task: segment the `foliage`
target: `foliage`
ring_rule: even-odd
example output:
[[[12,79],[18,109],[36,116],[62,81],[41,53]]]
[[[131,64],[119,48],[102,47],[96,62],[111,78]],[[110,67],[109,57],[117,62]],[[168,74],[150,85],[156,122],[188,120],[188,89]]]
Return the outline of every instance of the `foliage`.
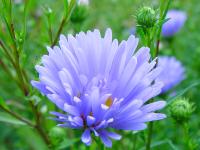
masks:
[[[136,20],[135,15],[141,6],[150,6],[156,10],[161,7],[159,0],[98,0],[91,0],[87,9],[81,9],[78,15],[79,18],[83,11],[87,10],[82,17],[74,22],[69,19],[73,10],[77,10],[75,0],[71,0],[69,4],[65,0],[61,1],[47,0],[13,0],[11,5],[9,0],[0,0],[0,98],[0,150],[13,150],[17,149],[26,150],[32,149],[34,150],[57,149],[79,149],[83,150],[90,149],[99,149],[98,140],[88,149],[80,140],[80,131],[63,128],[61,134],[62,138],[53,142],[55,136],[51,136],[52,130],[56,125],[55,121],[49,119],[51,116],[49,112],[56,110],[55,106],[45,97],[32,88],[30,84],[31,79],[37,78],[37,74],[34,67],[36,64],[40,64],[40,59],[42,55],[46,53],[46,46],[56,45],[57,41],[57,37],[61,31],[64,35],[77,33],[75,32],[90,30],[97,28],[104,32],[107,27],[112,28],[114,36],[120,40],[125,39],[130,35],[130,29],[136,26]],[[167,119],[160,121],[154,123],[151,145],[151,150],[159,150],[157,149],[167,150],[171,149],[176,150],[191,150],[200,149],[200,132],[199,127],[200,121],[199,117],[200,113],[200,94],[199,90],[200,66],[200,35],[200,27],[199,29],[200,20],[199,16],[200,10],[200,5],[198,0],[175,0],[171,2],[170,8],[174,8],[183,10],[187,13],[188,17],[185,25],[178,34],[170,38],[161,38],[159,55],[172,55],[182,62],[186,69],[186,77],[184,81],[164,95],[158,97],[166,100],[170,103],[180,96],[188,97],[196,108],[186,125],[177,124],[171,117],[167,107],[164,111],[168,115]],[[112,149],[145,149],[146,138],[148,130],[138,132],[130,132],[120,131],[123,136],[122,141],[114,141]],[[153,40],[160,36],[151,34]],[[168,20],[163,20],[157,25],[161,24]],[[149,45],[154,48],[154,42]],[[172,97],[174,91],[177,95]],[[145,42],[141,40],[140,44]]]

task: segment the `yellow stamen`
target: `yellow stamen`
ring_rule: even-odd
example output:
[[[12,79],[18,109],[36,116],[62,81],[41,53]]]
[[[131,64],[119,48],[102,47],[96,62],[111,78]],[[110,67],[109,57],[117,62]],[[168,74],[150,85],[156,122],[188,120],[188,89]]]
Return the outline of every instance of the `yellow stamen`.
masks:
[[[113,100],[112,97],[107,97],[109,98],[105,101],[105,105],[109,107],[113,104]]]

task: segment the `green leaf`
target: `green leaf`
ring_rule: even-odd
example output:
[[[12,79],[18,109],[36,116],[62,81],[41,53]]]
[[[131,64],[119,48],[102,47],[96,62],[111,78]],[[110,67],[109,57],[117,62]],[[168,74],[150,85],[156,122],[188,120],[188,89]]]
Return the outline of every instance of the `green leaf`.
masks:
[[[20,137],[21,142],[19,143],[23,143],[27,145],[26,146],[28,146],[29,148],[27,149],[31,149],[30,148],[30,146],[33,150],[50,150],[44,142],[42,138],[41,138],[37,132],[31,128],[27,126],[22,127],[24,128],[18,128],[16,132],[18,132],[16,133],[21,136]],[[25,149],[25,146],[23,148]]]
[[[168,143],[172,149],[173,150],[178,150],[178,148],[176,148],[176,147],[172,142],[171,140],[168,140]]]
[[[158,141],[151,144],[151,148],[155,147],[168,143],[168,140],[161,140],[163,141]],[[145,147],[143,147],[139,150],[145,150]]]
[[[195,82],[186,88],[177,93],[178,94],[174,97],[172,97],[165,101],[167,101],[167,106],[170,104],[176,99],[184,94],[192,88],[198,85],[200,85],[200,81],[197,81]],[[166,108],[166,107],[165,106],[165,108]]]
[[[60,144],[58,148],[59,150],[67,148],[73,145],[80,140],[80,138],[76,138],[74,139],[66,139]]]
[[[64,9],[67,16],[69,4],[68,0],[64,0]]]
[[[158,141],[155,142],[151,144],[151,148],[152,148],[160,146],[164,144],[169,144],[169,145],[172,149],[170,150],[178,150],[174,144],[173,144],[171,140],[167,139],[166,140]],[[143,147],[139,150],[145,150],[145,147]]]
[[[2,112],[0,112],[0,122],[3,122],[17,125],[27,125],[25,123],[16,119],[10,115],[6,113]]]
[[[0,106],[5,107],[3,108],[9,109],[7,105],[3,99],[4,98],[0,97]]]

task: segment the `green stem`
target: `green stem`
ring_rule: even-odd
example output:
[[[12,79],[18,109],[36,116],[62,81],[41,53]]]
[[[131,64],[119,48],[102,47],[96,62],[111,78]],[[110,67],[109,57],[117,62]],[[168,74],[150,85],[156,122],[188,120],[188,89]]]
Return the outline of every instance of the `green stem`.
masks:
[[[166,0],[163,0],[161,5],[160,14],[159,22],[162,22],[166,17],[167,12],[169,8],[171,1],[172,0],[168,0],[167,4],[165,8],[164,7],[165,1]],[[158,27],[157,37],[156,50],[155,48],[154,58],[158,56],[159,52],[159,48],[161,37],[162,25],[160,25],[159,29]],[[164,8],[164,10],[162,9]]]
[[[30,121],[16,113],[9,110],[0,105],[0,109],[1,109],[12,116],[19,120],[23,122],[31,127],[35,127],[35,125]]]
[[[15,65],[15,63],[9,51],[6,47],[2,40],[0,38],[0,45],[2,48],[6,56],[13,66]]]
[[[188,149],[190,149],[189,144],[188,143],[190,139],[189,134],[189,127],[187,121],[186,124],[185,122],[183,126],[184,134],[184,142]]]
[[[53,39],[52,28],[51,21],[51,17],[49,15],[48,20],[48,30],[49,38],[52,45],[53,43]]]
[[[146,30],[147,34],[147,45],[150,49],[151,47],[151,34],[150,29],[148,29]]]
[[[76,4],[76,0],[71,0],[70,3],[67,14],[65,14],[62,20],[59,28],[56,34],[56,36],[51,46],[52,47],[56,44],[61,33],[65,24],[68,23],[72,13]]]
[[[137,134],[132,135],[134,136],[133,141],[133,146],[132,150],[136,150],[136,144],[137,138]]]
[[[15,64],[15,60],[11,57],[13,56],[9,53],[9,51],[4,44],[3,41],[0,40],[0,45],[2,48],[5,54],[5,55],[9,61],[10,61],[12,65],[15,69],[16,71],[18,67],[16,63]],[[24,91],[25,91],[25,89],[22,84],[21,85],[20,78],[19,80],[15,80],[20,88],[21,89]],[[4,70],[7,72],[8,74],[8,70]],[[18,71],[17,73],[19,73]]]
[[[150,122],[148,126],[148,132],[146,146],[146,150],[150,150],[151,148],[152,135],[153,131],[153,122]]]
[[[20,51],[17,46],[17,45],[14,26],[12,22],[12,5],[11,0],[10,1],[10,10],[11,8],[10,15],[10,21],[9,23],[5,17],[4,19],[9,32],[11,39],[11,40],[13,43],[13,56],[12,56],[4,45],[2,41],[0,41],[0,45],[9,59],[8,60],[10,61],[14,68],[18,79],[20,84],[20,88],[25,96],[28,96],[30,92],[29,89],[29,83],[28,78],[25,71],[20,65],[20,55],[19,51]],[[33,102],[31,101],[29,102],[33,112],[35,114],[36,124],[36,125],[31,124],[30,122],[25,119],[21,117],[17,114],[1,107],[1,109],[2,109],[8,113],[12,114],[16,118],[35,128],[44,141],[49,147],[51,144],[41,122],[41,116],[37,108],[37,106],[34,106]]]
[[[5,73],[7,73],[8,76],[12,79],[20,86],[19,82],[17,82],[19,81],[15,79],[11,72],[6,65],[1,59],[0,61],[0,65],[2,69],[3,69]]]
[[[160,20],[160,22],[164,20],[166,16],[168,10],[171,2],[171,0],[168,0],[167,3],[166,7],[164,7],[165,1],[166,0],[163,0],[161,4],[160,15],[159,22]],[[150,150],[151,149],[151,145],[153,130],[153,122],[150,122],[148,126],[148,132],[146,146],[146,150]],[[157,33],[157,41],[155,50],[153,58],[156,58],[158,56],[159,52],[159,47],[161,38],[161,34],[162,26],[161,24],[160,26]],[[156,68],[158,63],[158,60],[156,60],[156,64],[154,68]]]

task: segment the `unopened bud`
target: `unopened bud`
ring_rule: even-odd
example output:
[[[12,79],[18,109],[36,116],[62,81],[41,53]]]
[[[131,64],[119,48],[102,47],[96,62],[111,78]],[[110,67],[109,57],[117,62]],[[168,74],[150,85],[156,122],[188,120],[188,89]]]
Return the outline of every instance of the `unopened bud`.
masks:
[[[185,98],[179,98],[173,102],[170,106],[169,110],[170,110],[171,117],[177,121],[177,122],[181,123],[189,120],[189,118],[194,110],[195,110],[194,105],[194,103],[189,102],[189,100]]]
[[[138,11],[138,12],[136,16],[137,22],[138,25],[143,27],[150,28],[154,26],[156,22],[157,18],[155,10],[149,7],[144,7],[142,8]]]
[[[86,5],[77,5],[74,10],[71,17],[71,21],[74,23],[81,23],[87,18],[88,14],[88,6]]]

